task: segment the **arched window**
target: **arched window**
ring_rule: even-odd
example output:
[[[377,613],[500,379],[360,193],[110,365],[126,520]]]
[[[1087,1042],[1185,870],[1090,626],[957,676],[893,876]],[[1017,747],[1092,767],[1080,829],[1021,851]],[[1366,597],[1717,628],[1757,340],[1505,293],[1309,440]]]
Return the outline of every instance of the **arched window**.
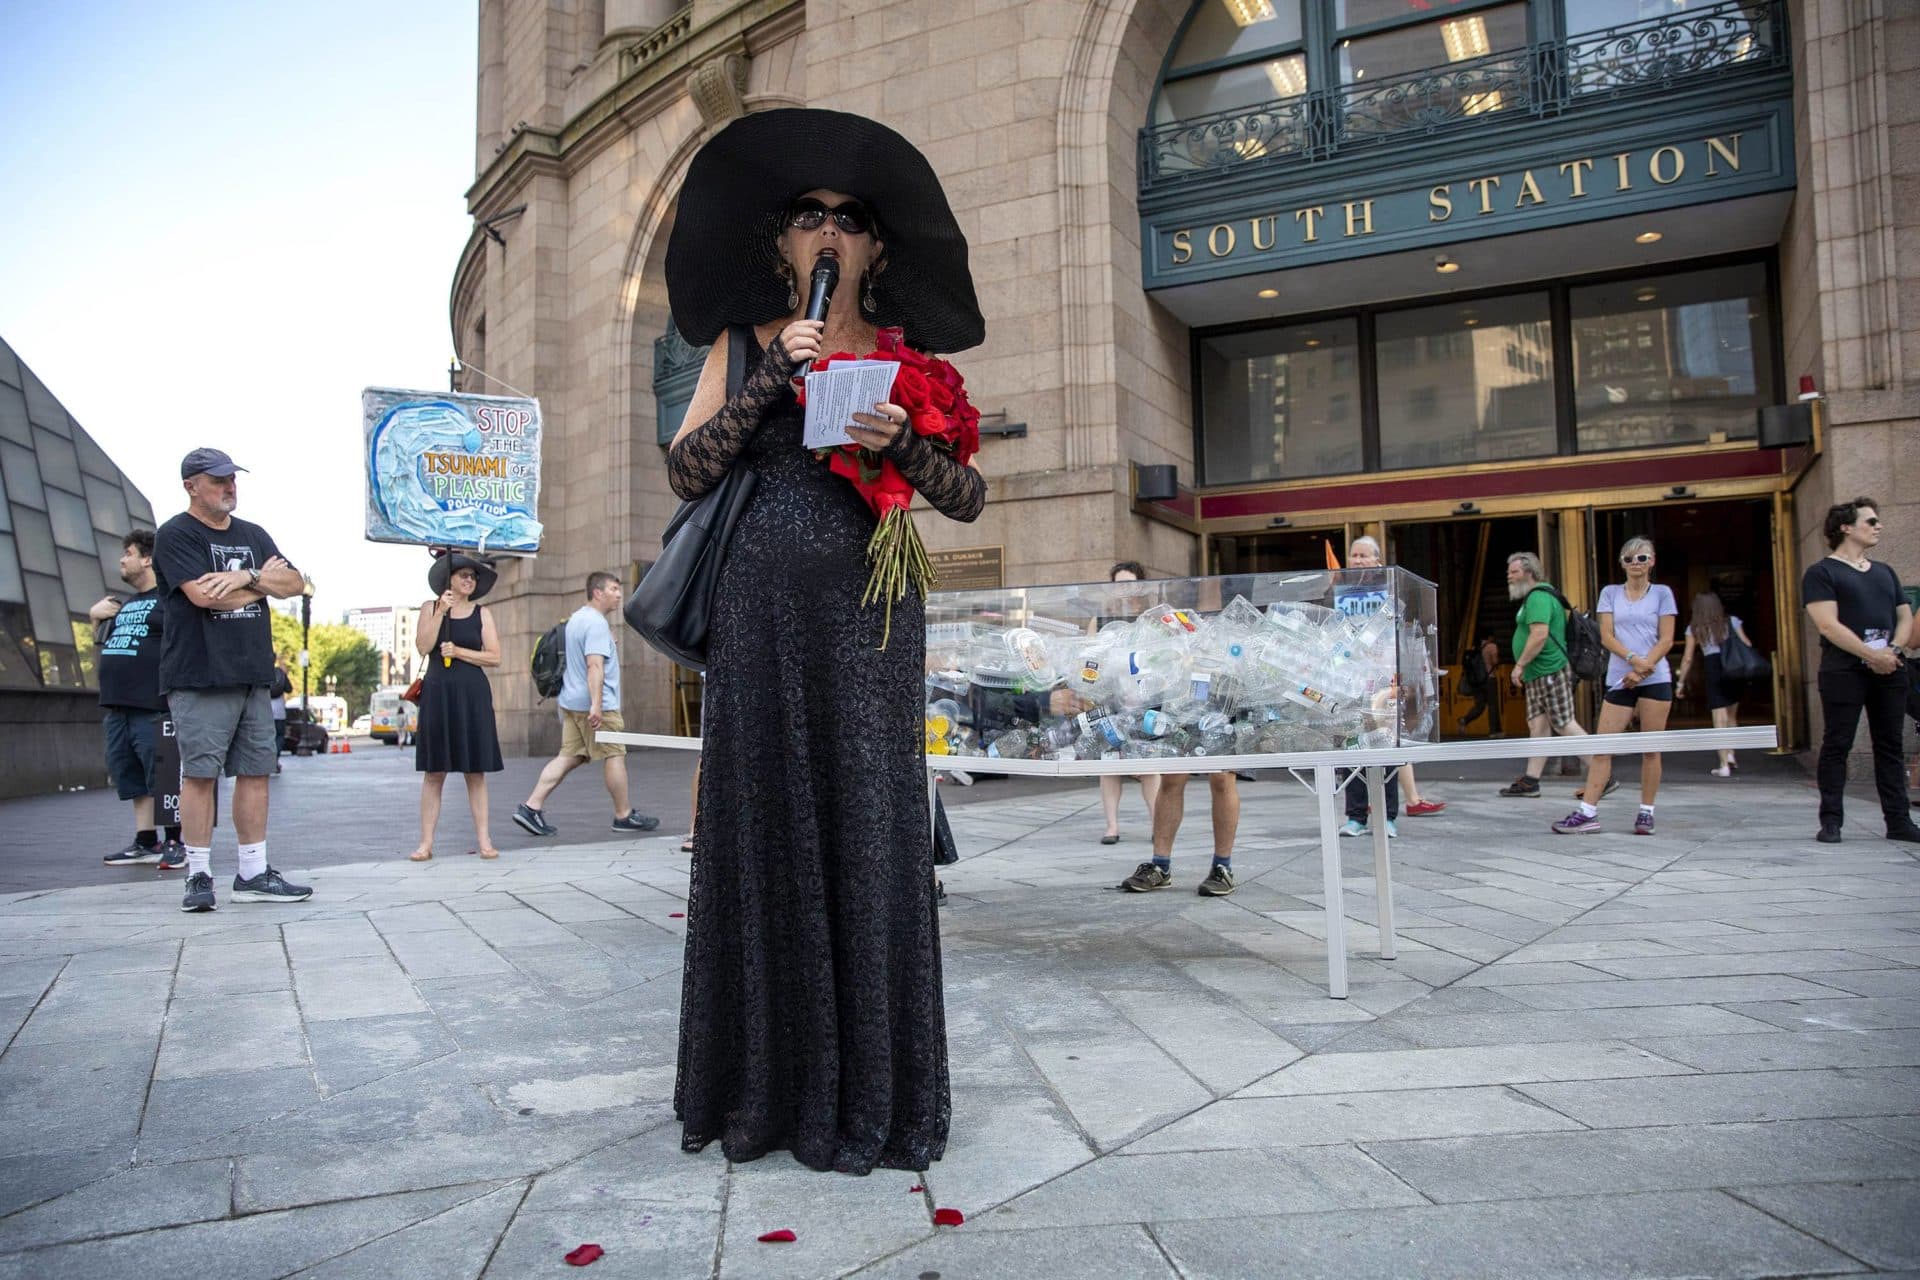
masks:
[[[1304,41],[1303,0],[1198,0],[1182,29],[1154,99],[1153,123],[1163,125],[1246,109],[1303,95],[1309,87]]]

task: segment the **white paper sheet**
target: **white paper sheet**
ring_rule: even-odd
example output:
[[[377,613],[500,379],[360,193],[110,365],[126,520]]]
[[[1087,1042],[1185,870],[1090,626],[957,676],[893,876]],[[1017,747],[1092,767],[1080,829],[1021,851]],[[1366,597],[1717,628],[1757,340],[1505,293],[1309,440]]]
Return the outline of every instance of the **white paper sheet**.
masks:
[[[885,360],[859,360],[834,363],[824,370],[809,372],[805,378],[807,399],[804,424],[804,446],[810,449],[831,447],[854,442],[845,429],[853,423],[853,413],[872,413],[876,404],[888,401],[899,363]]]

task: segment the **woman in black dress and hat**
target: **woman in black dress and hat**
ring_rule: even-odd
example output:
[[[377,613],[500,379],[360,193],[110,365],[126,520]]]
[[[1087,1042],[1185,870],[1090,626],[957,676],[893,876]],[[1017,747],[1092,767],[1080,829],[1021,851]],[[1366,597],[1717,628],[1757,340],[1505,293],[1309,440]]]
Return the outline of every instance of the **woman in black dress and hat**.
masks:
[[[859,116],[796,108],[750,115],[729,125],[694,158],[679,203],[665,267],[676,324],[689,341],[714,345],[667,464],[673,489],[685,499],[703,495],[735,465],[751,466],[758,480],[728,545],[710,620],[699,825],[691,875],[676,1103],[687,1151],[719,1139],[728,1159],[747,1160],[784,1148],[811,1168],[863,1174],[877,1166],[921,1170],[945,1151],[950,1100],[923,746],[924,603],[912,587],[894,604],[890,637],[883,603],[862,607],[875,517],[854,488],[802,445],[803,414],[790,383],[805,362],[824,353],[874,351],[877,326],[898,326],[920,352],[954,352],[984,339],[961,233],[929,164],[898,134]],[[856,417],[849,434],[887,457],[942,515],[972,521],[985,503],[983,478],[909,429],[902,408],[885,402]],[[823,255],[837,260],[840,282],[823,322],[802,319],[810,272]],[[742,385],[727,395],[728,347],[746,344]]]
[[[429,570],[429,585],[437,595],[421,605],[414,643],[425,661],[415,745],[417,771],[422,772],[420,842],[409,858],[420,863],[431,859],[446,775],[458,772],[465,780],[479,857],[491,859],[499,855],[489,835],[487,774],[503,769],[489,680],[484,670],[500,665],[500,646],[492,617],[477,602],[495,586],[497,572],[485,561],[456,552],[440,555]]]

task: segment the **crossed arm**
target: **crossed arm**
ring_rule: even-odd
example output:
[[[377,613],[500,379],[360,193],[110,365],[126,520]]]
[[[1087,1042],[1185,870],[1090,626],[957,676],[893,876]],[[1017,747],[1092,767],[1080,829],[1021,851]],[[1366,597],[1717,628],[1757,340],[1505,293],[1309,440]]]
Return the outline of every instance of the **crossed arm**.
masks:
[[[182,593],[197,607],[218,611],[234,611],[266,598],[284,599],[301,593],[305,583],[302,574],[282,557],[275,555],[260,570],[257,585],[247,570],[210,572],[180,585]]]

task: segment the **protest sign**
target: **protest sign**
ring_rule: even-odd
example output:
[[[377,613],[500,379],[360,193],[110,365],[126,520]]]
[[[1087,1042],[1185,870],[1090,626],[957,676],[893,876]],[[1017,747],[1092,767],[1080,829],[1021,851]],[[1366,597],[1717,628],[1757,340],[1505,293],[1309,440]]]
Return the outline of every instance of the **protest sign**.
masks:
[[[541,416],[537,399],[369,388],[362,393],[367,474],[366,533],[368,540],[503,553],[532,554],[538,550],[543,528],[538,518]]]

